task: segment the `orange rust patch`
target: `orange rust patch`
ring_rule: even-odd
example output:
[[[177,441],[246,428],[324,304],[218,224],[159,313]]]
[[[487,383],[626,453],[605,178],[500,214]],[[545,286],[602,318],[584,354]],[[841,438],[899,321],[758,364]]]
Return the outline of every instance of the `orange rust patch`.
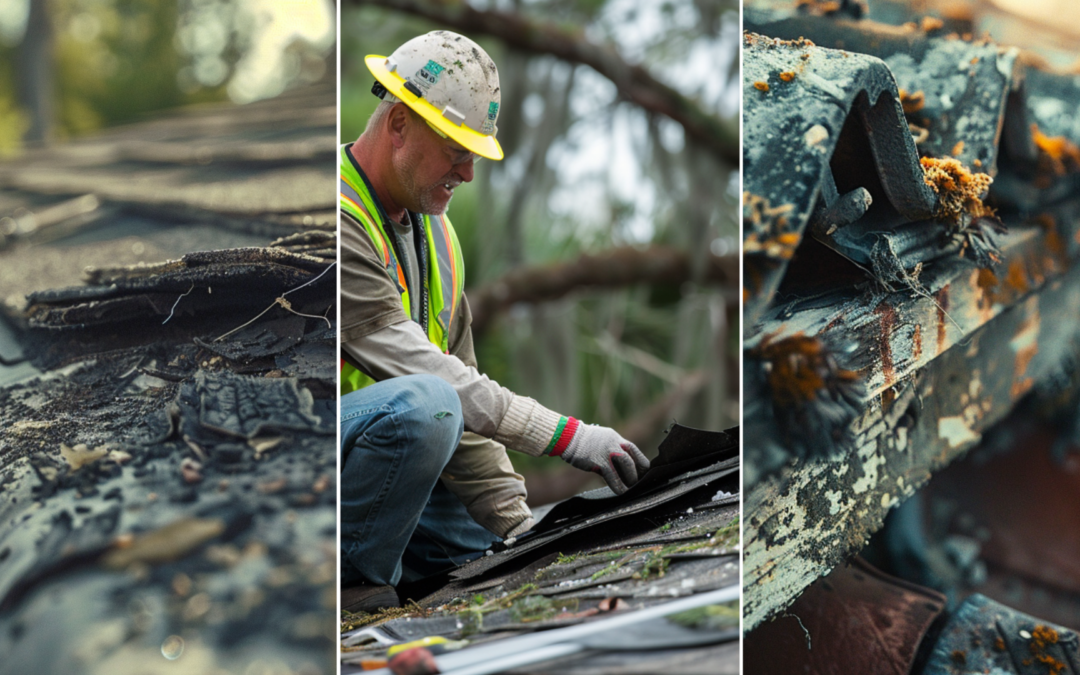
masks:
[[[993,209],[983,204],[981,197],[989,189],[992,179],[988,174],[970,172],[957,159],[922,157],[920,162],[924,172],[924,182],[933,189],[940,199],[935,215],[954,223],[958,222],[963,214],[969,214],[974,217],[992,217],[995,213]]]
[[[772,364],[767,377],[774,403],[784,406],[797,406],[816,399],[827,386],[826,378],[831,376],[843,381],[854,381],[858,377],[856,372],[837,368],[836,364],[818,337],[809,337],[800,332],[785,338],[774,341],[776,333],[765,335],[760,344],[751,351],[753,355]]]
[[[1026,293],[1030,288],[1026,272],[1022,260],[1013,260],[1009,265],[1005,280],[1006,287],[1016,291],[1021,294]]]
[[[1032,632],[1032,640],[1029,645],[1032,650],[1042,650],[1051,644],[1057,644],[1059,640],[1059,635],[1057,631],[1045,625],[1038,624]]]
[[[1062,256],[1066,253],[1066,246],[1055,228],[1048,231],[1046,238],[1046,247],[1053,255]]]
[[[786,71],[785,72],[781,72],[778,76],[782,81],[787,82],[791,82],[795,77],[795,73],[790,71]]]
[[[1039,623],[1032,632],[1032,637],[1028,645],[1035,661],[1047,666],[1049,675],[1058,675],[1066,669],[1066,664],[1045,653],[1048,646],[1059,643],[1059,636],[1057,631]]]
[[[1040,319],[1037,308],[1034,313],[1026,319],[1013,339],[1017,351],[1014,364],[1014,377],[1011,389],[1011,395],[1014,400],[1018,399],[1029,391],[1034,383],[1033,379],[1026,375],[1029,365],[1038,352],[1038,332]]]
[[[1052,229],[1056,227],[1056,221],[1052,214],[1046,213],[1041,213],[1032,217],[1030,220],[1041,227],[1046,230]]]
[[[882,303],[873,311],[881,317],[881,329],[879,339],[879,354],[881,358],[884,382],[887,387],[891,387],[896,379],[890,341],[896,322],[896,309],[886,303]]]
[[[921,29],[925,32],[929,32],[940,29],[944,27],[944,23],[940,18],[929,16],[924,16],[921,22]]]
[[[755,265],[748,264],[744,266],[744,280],[747,284],[746,291],[754,296],[762,290],[764,282],[763,272]]]
[[[996,290],[1000,282],[996,274],[990,268],[980,268],[976,271],[975,282],[981,293],[978,303],[979,309],[987,312],[992,309],[993,305],[998,299],[998,294]]]
[[[1053,176],[1060,176],[1080,170],[1080,148],[1063,136],[1050,137],[1042,133],[1036,124],[1032,124],[1031,129],[1033,140],[1039,152],[1037,167],[1038,178],[1036,185],[1043,188],[1048,187],[1051,182]]]
[[[997,637],[994,641],[994,646],[995,650],[1002,652],[1006,651],[1006,646],[1004,641],[1002,637]]]
[[[841,9],[841,3],[837,0],[797,0],[796,4],[796,8],[813,15],[828,15],[837,12]]]
[[[762,253],[771,258],[787,260],[793,256],[801,237],[798,232],[788,231],[790,223],[789,215],[795,208],[791,203],[772,207],[767,199],[744,191],[743,198],[743,230],[751,233],[745,237],[743,249],[746,254]]]
[[[954,3],[952,4],[944,4],[940,10],[943,17],[955,22],[961,22],[970,23],[974,21],[975,17],[973,8],[964,3]]]
[[[757,45],[771,46],[780,45],[789,47],[802,48],[815,46],[814,42],[808,39],[801,37],[795,40],[781,40],[760,35],[744,30],[743,37],[745,46],[759,46]],[[804,53],[803,58],[810,56]]]
[[[881,397],[881,406],[883,411],[887,412],[891,407],[896,398],[896,392],[890,388],[883,390]]]
[[[985,292],[991,290],[997,286],[999,282],[998,278],[990,268],[980,268],[977,272],[977,286]]]
[[[940,355],[946,348],[947,331],[946,316],[949,301],[948,292],[948,287],[947,285],[934,294],[937,307],[937,339],[935,355]]]
[[[903,89],[899,89],[900,102],[905,115],[913,114],[923,109],[925,102],[925,94],[921,90],[910,93]]]
[[[761,81],[757,81],[753,85],[757,90],[768,93],[769,89],[769,86],[767,82]]]
[[[920,359],[922,354],[923,344],[922,346],[921,324],[916,324],[914,330],[912,338],[913,346],[913,358],[917,363]]]

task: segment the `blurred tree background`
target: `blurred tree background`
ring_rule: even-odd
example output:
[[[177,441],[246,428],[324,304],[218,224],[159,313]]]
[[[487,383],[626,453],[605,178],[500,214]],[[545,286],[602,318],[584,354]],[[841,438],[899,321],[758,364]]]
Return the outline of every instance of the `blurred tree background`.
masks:
[[[331,0],[6,0],[0,3],[0,156],[16,155],[23,147],[65,140],[106,127],[144,118],[147,114],[192,103],[229,100],[241,103],[271,97],[288,88],[316,81],[334,71],[335,7]]]
[[[738,424],[739,369],[738,224],[738,2],[734,0],[504,0],[343,0],[341,19],[341,142],[355,141],[379,100],[369,93],[373,79],[362,62],[366,54],[388,55],[405,40],[435,29],[455,30],[479,42],[498,64],[503,94],[497,135],[507,155],[503,162],[478,161],[475,181],[458,189],[449,211],[462,242],[480,369],[508,388],[582,420],[615,427],[652,457],[671,421],[716,431]],[[547,458],[533,459],[511,451],[516,468],[526,476],[531,503],[540,504],[604,484],[598,478]]]

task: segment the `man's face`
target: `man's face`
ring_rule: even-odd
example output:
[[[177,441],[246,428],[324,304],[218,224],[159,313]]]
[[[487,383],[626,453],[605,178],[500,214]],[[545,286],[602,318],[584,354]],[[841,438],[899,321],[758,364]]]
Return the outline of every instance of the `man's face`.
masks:
[[[473,155],[451,139],[443,138],[418,115],[409,113],[408,120],[411,128],[395,162],[396,176],[403,193],[402,205],[409,210],[419,213],[437,215],[445,212],[457,186],[473,179]]]

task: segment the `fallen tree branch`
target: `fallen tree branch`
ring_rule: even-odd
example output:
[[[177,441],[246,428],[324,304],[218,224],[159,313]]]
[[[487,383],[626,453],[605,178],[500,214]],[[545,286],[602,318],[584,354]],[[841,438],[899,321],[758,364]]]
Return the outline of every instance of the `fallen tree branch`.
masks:
[[[589,66],[614,83],[623,98],[647,110],[666,116],[682,125],[689,139],[705,145],[724,161],[734,166],[739,166],[739,137],[737,124],[725,124],[717,117],[704,110],[693,100],[658,80],[643,67],[628,63],[612,46],[595,44],[586,39],[582,28],[568,28],[552,23],[529,18],[519,13],[475,9],[462,0],[351,0],[354,5],[368,4],[409,13],[441,24],[474,37],[483,34],[498,38],[514,49],[537,54],[552,55],[564,60]]]
[[[667,246],[655,244],[643,249],[627,246],[617,247],[598,254],[584,254],[572,261],[516,269],[495,281],[470,290],[467,294],[473,317],[472,328],[475,335],[482,333],[494,316],[516,303],[537,303],[555,300],[575,290],[586,288],[619,288],[641,283],[681,283],[692,281],[736,286],[738,278],[738,258],[734,255],[721,257],[709,255],[702,276],[696,279],[692,273],[691,256],[686,252]]]

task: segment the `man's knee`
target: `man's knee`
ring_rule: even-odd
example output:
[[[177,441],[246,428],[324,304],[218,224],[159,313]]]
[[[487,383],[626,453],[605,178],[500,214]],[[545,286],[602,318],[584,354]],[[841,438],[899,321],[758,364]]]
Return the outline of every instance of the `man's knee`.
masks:
[[[447,459],[457,446],[464,430],[464,423],[459,395],[447,382],[438,377],[424,374],[398,378],[405,387],[402,392],[402,422],[410,427],[410,435],[422,441],[422,446],[433,449],[438,448],[444,452]]]
[[[438,474],[459,444],[464,428],[460,399],[454,389],[441,378],[426,374],[391,378],[342,398],[342,459],[349,457],[354,447],[371,445],[386,448],[407,448],[412,470],[421,472],[426,465]]]

